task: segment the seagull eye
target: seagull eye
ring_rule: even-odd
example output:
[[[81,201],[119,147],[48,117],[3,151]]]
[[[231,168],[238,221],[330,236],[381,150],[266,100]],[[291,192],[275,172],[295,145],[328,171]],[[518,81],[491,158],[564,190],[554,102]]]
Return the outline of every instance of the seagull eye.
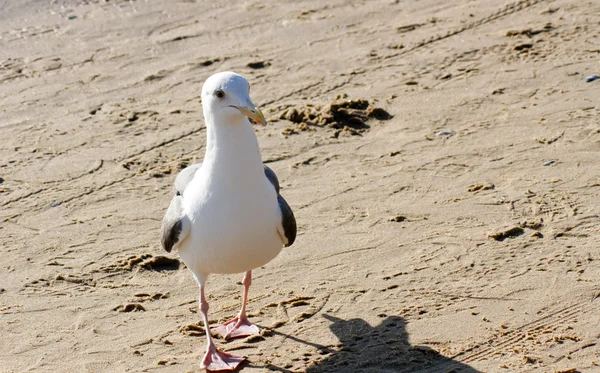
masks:
[[[221,90],[217,90],[215,93],[216,96],[221,99],[225,96],[225,93]]]

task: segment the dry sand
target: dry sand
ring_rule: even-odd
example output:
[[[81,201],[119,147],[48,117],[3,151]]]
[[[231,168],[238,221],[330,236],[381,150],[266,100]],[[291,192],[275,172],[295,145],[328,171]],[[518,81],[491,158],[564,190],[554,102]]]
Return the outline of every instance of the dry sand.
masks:
[[[283,194],[294,209],[300,228],[297,242],[264,268],[256,270],[249,308],[252,318],[265,329],[264,335],[250,340],[217,341],[222,348],[248,357],[246,372],[600,372],[600,286],[600,81],[586,82],[583,77],[600,73],[600,3],[596,1],[392,1],[265,2],[27,0],[0,2],[0,372],[197,372],[205,344],[197,308],[198,287],[176,256],[160,252],[159,223],[171,197],[172,182],[178,169],[203,157],[205,134],[199,97],[202,82],[215,71],[232,70],[243,74],[252,82],[252,97],[272,122],[257,132],[264,160],[279,174]],[[388,120],[371,119],[346,129],[337,122],[321,125],[289,114],[321,110],[344,94],[349,99],[364,99],[394,116]],[[241,275],[215,275],[208,280],[214,322],[234,316],[240,305]]]

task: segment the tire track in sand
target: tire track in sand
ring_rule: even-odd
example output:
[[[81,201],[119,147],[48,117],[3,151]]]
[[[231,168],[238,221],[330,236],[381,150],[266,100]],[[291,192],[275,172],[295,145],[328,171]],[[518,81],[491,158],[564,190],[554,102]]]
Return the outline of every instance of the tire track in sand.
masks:
[[[552,312],[518,328],[498,334],[483,343],[479,343],[462,352],[451,357],[454,361],[465,363],[484,360],[488,360],[496,356],[512,353],[516,343],[528,340],[534,340],[544,334],[556,329],[556,328],[576,319],[582,315],[594,309],[596,305],[591,301],[584,301],[560,308]]]

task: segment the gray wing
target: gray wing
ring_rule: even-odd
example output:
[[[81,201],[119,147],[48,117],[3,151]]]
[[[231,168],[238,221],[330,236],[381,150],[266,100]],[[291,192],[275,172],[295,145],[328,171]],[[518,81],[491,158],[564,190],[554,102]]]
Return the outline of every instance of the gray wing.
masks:
[[[186,238],[190,229],[190,222],[188,217],[184,214],[182,204],[184,198],[180,195],[176,195],[172,200],[163,219],[161,230],[161,242],[164,249],[169,252]]]
[[[202,165],[202,163],[198,163],[187,167],[182,170],[176,177],[174,185],[175,195],[182,195],[185,189],[189,183],[193,178],[196,172]]]
[[[190,223],[188,217],[184,214],[182,205],[183,203],[183,192],[194,176],[196,172],[203,164],[199,163],[187,167],[180,172],[175,179],[174,188],[174,196],[167,210],[162,222],[161,233],[161,242],[164,249],[169,252],[187,237],[190,227]]]
[[[295,240],[297,232],[297,227],[295,218],[292,209],[284,198],[279,194],[280,188],[277,177],[274,171],[264,164],[264,174],[274,187],[277,193],[278,202],[281,214],[281,228],[279,233],[284,241],[285,247],[291,246]]]
[[[267,178],[275,188],[275,189],[278,195],[279,194],[280,188],[278,179],[274,171],[264,164],[264,171],[265,175]]]
[[[291,208],[286,201],[282,196],[278,194],[278,201],[281,214],[282,221],[281,221],[283,232],[280,232],[280,234],[284,240],[284,246],[286,247],[291,246],[294,242],[296,237],[297,231],[297,227],[295,218],[293,212]]]

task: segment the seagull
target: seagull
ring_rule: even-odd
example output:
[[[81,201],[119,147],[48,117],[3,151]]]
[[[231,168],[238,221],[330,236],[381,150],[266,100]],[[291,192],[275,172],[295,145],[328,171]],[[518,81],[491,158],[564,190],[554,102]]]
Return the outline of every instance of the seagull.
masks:
[[[249,288],[252,281],[252,270],[266,264],[276,257],[284,247],[292,245],[296,237],[296,221],[291,208],[280,194],[279,182],[275,173],[262,162],[257,138],[250,120],[257,124],[266,125],[264,115],[252,102],[249,95],[250,85],[244,77],[232,72],[220,72],[208,78],[202,88],[202,104],[207,131],[206,150],[203,162],[189,166],[181,171],[175,179],[174,196],[163,219],[161,231],[161,244],[168,253],[175,249],[184,263],[192,273],[200,288],[199,307],[205,327],[207,342],[207,350],[201,362],[201,367],[209,371],[236,370],[245,359],[218,350],[211,336],[208,318],[209,305],[205,295],[205,287],[209,274],[225,274],[244,273],[242,306],[238,315],[234,319],[213,328],[227,339],[243,337],[259,333],[259,328],[248,320],[246,309]]]

